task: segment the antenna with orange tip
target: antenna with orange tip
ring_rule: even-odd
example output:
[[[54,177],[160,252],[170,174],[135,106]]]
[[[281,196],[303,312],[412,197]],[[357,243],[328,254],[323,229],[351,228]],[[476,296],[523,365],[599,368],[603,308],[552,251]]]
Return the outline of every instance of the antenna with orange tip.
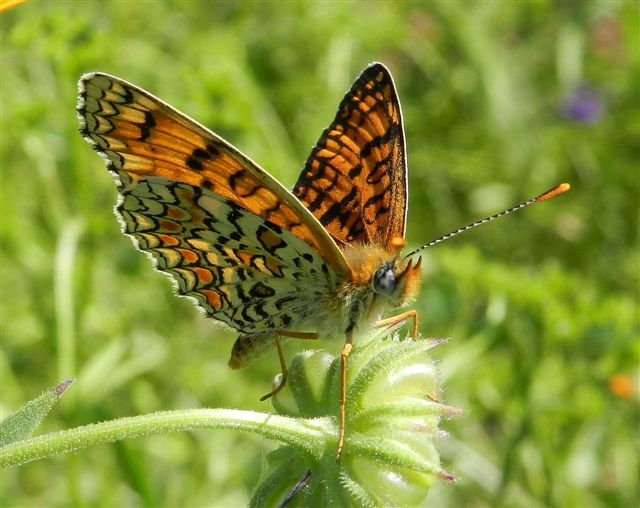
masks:
[[[494,220],[534,204],[552,199],[566,192],[570,189],[570,184],[566,183],[562,183],[536,197],[522,203],[509,209],[485,218],[474,222],[429,242],[414,250],[404,257],[408,258],[429,247],[433,246],[460,234],[476,227]]]

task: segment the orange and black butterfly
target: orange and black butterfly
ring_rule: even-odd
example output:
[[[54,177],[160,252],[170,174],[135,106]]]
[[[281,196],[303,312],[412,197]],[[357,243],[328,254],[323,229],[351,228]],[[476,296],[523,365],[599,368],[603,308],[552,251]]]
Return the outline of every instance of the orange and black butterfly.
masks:
[[[232,350],[229,366],[240,369],[265,350],[276,345],[283,373],[282,381],[267,397],[279,390],[286,380],[286,369],[279,343],[280,338],[316,339],[343,338],[338,458],[343,447],[346,368],[352,342],[373,327],[389,327],[411,318],[414,338],[417,333],[416,312],[411,310],[383,319],[385,313],[409,303],[420,288],[421,259],[412,253],[403,257],[407,204],[407,167],[401,110],[392,77],[386,67],[376,62],[362,72],[340,103],[338,113],[312,150],[292,193],[228,142],[149,93],[121,79],[101,73],[84,74],[79,83],[78,115],[83,137],[102,155],[115,179],[120,197],[115,212],[138,248],[150,254],[157,268],[171,277],[179,294],[193,298],[204,312],[241,333]],[[549,192],[516,208],[551,197]]]

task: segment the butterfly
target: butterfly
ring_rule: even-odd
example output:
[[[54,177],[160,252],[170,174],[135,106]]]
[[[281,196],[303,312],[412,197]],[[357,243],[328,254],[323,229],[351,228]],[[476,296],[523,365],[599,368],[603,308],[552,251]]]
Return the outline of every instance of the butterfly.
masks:
[[[169,275],[178,293],[192,298],[204,313],[239,332],[228,364],[234,369],[246,367],[257,356],[276,345],[282,373],[281,381],[263,400],[284,387],[287,371],[280,344],[281,338],[310,339],[343,338],[337,460],[344,446],[347,361],[354,339],[375,327],[391,327],[412,320],[412,337],[417,335],[417,313],[412,309],[383,318],[388,311],[405,306],[417,295],[421,281],[421,258],[414,255],[423,248],[529,204],[546,199],[547,194],[456,231],[403,256],[407,209],[407,166],[401,109],[392,76],[385,66],[375,62],[362,71],[340,103],[334,120],[322,133],[291,192],[230,143],[146,91],[119,78],[102,73],[89,73],[80,78],[77,112],[82,136],[103,158],[116,183],[119,197],[115,210],[124,231],[139,249],[150,255],[157,269]]]
[[[283,373],[282,381],[269,396],[282,387],[287,375],[278,339],[286,337],[316,339],[344,337],[345,343],[341,356],[342,376],[339,451],[343,447],[346,362],[354,337],[374,326],[391,326],[412,317],[416,328],[415,311],[381,320],[386,310],[404,305],[416,295],[420,285],[421,261],[400,257],[405,235],[407,200],[407,170],[401,109],[392,77],[386,67],[376,62],[365,69],[346,94],[331,125],[324,131],[310,154],[292,193],[228,142],[149,93],[121,79],[101,73],[86,74],[80,79],[77,111],[83,137],[102,155],[116,182],[119,196],[116,212],[125,233],[131,236],[139,249],[150,254],[158,269],[170,275],[179,294],[193,298],[204,312],[241,333],[233,347],[229,366],[236,368],[246,367],[260,352],[277,345]]]

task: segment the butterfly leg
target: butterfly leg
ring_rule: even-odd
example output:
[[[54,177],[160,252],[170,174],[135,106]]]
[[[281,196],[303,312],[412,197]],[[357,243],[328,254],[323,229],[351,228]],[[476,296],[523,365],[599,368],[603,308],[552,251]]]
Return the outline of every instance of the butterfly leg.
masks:
[[[392,328],[405,322],[408,320],[412,320],[412,339],[416,340],[418,332],[417,312],[413,309],[411,309],[400,314],[384,319],[380,320],[374,324],[376,328]]]
[[[310,332],[294,332],[281,330],[283,331],[276,331],[275,336],[275,342],[281,370],[281,376],[279,382],[271,391],[260,398],[260,401],[264,401],[279,392],[285,385],[287,380],[288,374],[286,363],[280,342],[279,337],[309,340],[313,340],[318,338],[318,334]]]
[[[338,442],[336,456],[336,462],[339,462],[344,445],[345,427],[346,386],[347,360],[352,348],[352,340],[353,342],[352,330],[348,330],[346,334],[346,340],[341,353],[341,370],[339,412],[339,427]],[[391,328],[401,324],[410,319],[412,320],[412,337],[414,341],[417,337],[417,312],[412,309],[392,317],[381,320],[375,323],[375,327],[382,328]]]
[[[278,335],[276,333],[275,339],[275,343],[280,364],[281,372],[281,376],[276,386],[268,393],[260,397],[260,401],[264,401],[277,393],[283,388],[286,382],[288,376],[288,372],[286,364]]]
[[[346,386],[347,360],[352,348],[352,342],[353,338],[351,329],[348,329],[346,335],[346,340],[341,353],[341,368],[340,389],[339,412],[339,426],[338,441],[336,455],[336,463],[340,462],[341,455],[344,444],[345,428],[345,416],[346,394]]]

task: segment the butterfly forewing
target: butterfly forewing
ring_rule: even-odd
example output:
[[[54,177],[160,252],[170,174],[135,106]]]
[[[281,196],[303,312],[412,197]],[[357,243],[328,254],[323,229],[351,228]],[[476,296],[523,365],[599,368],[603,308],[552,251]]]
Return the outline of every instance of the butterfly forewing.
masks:
[[[318,219],[330,234],[341,244],[358,243],[392,248],[394,239],[404,238],[407,194],[404,137],[400,106],[390,73],[383,65],[376,63],[364,70],[343,99],[333,122],[323,133],[313,150],[294,188],[294,193]]]
[[[106,160],[110,170],[115,173],[120,185],[125,189],[150,176],[187,184],[202,189],[239,206],[242,210],[260,217],[290,232],[311,246],[337,274],[345,274],[349,271],[340,251],[321,225],[289,191],[247,157],[221,138],[152,95],[120,79],[104,74],[86,74],[79,83],[80,95],[78,110],[83,135]]]

